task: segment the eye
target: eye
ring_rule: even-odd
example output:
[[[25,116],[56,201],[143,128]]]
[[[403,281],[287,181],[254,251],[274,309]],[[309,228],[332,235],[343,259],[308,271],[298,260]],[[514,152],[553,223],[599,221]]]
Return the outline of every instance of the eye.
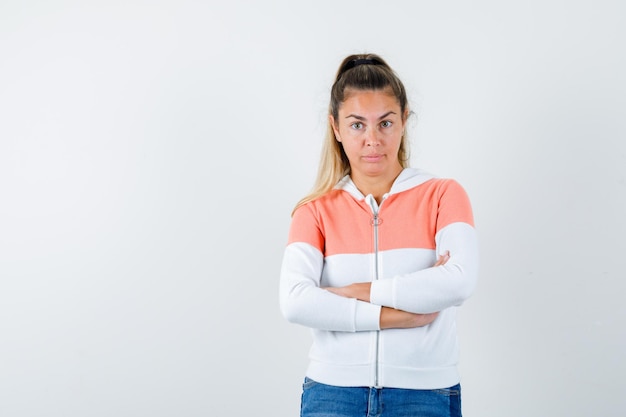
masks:
[[[358,130],[358,129],[362,129],[363,125],[361,122],[355,122],[351,124],[351,128]]]
[[[381,127],[386,128],[388,128],[392,126],[394,124],[391,121],[387,120],[381,122]]]

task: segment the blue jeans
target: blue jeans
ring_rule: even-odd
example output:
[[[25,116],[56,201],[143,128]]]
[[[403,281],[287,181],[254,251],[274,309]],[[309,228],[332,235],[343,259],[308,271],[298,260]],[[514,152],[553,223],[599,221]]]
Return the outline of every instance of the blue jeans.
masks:
[[[392,388],[340,387],[323,384],[308,378],[304,379],[301,407],[301,417],[461,417],[461,389],[459,384],[452,387],[443,389],[423,390]]]

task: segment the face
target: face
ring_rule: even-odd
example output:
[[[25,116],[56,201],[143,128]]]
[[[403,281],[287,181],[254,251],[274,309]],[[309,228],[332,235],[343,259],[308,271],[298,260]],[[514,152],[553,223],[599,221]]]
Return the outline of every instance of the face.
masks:
[[[352,91],[339,108],[337,121],[330,115],[330,121],[333,127],[337,140],[341,143],[349,161],[353,177],[379,177],[385,181],[398,175],[402,168],[398,158],[398,153],[404,130],[405,115],[401,114],[400,106],[394,95],[384,90]]]

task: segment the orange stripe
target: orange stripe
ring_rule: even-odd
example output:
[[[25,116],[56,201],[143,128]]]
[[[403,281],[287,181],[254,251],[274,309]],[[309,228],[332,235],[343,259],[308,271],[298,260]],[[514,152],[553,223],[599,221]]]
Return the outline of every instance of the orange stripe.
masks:
[[[447,225],[457,222],[464,222],[473,226],[473,217],[469,200],[464,190],[456,181],[447,179],[433,179],[407,191],[392,195],[382,204],[378,234],[379,238],[379,250],[389,250],[403,248],[414,248],[435,249],[435,234]],[[365,201],[358,201],[346,192],[339,190],[333,190],[326,195],[298,209],[294,214],[288,242],[306,242],[317,248],[326,256],[339,254],[370,253],[374,251],[374,232],[372,224],[373,214]]]

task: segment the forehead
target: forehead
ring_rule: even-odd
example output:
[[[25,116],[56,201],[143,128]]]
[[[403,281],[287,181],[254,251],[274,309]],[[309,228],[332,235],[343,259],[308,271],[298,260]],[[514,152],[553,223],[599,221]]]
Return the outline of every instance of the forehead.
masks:
[[[354,111],[367,113],[371,112],[388,111],[392,110],[399,111],[400,106],[399,102],[391,90],[392,89],[376,90],[357,90],[352,89],[344,91],[344,99],[339,108],[339,112],[354,112]]]

